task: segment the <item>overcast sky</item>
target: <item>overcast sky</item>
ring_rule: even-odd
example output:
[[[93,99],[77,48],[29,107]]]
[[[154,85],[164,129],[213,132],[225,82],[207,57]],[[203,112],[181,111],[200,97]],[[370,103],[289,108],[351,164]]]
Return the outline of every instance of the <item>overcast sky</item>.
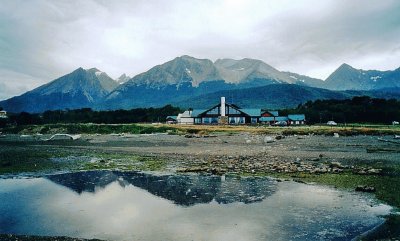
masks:
[[[83,0],[79,1],[45,0],[0,0],[0,99],[7,98],[24,92],[70,72],[79,67],[87,68],[96,67],[115,78],[124,73],[132,76],[145,71],[152,67],[182,55],[188,55],[199,58],[207,58],[214,61],[219,58],[251,58],[260,59],[276,68],[324,79],[340,65],[345,62],[357,68],[386,70],[400,67],[400,0],[306,0],[302,1],[282,0],[271,1],[265,0],[200,0],[196,1],[184,0],[153,1],[149,0]]]

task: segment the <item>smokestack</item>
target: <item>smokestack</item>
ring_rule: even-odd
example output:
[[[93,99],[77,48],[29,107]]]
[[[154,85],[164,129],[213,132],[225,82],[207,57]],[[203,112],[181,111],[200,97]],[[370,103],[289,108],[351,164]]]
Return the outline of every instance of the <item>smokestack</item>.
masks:
[[[221,97],[221,107],[220,112],[221,110],[221,116],[225,116],[225,108],[226,110],[225,105],[225,97]]]

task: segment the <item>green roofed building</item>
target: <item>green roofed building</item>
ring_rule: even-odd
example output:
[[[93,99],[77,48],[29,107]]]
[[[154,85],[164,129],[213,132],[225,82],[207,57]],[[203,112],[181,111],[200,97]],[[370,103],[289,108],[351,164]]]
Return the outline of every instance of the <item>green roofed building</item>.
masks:
[[[294,124],[305,124],[305,115],[289,115],[293,117],[291,119],[287,116],[279,116],[279,111],[270,111],[257,108],[241,108],[233,104],[225,103],[225,97],[221,97],[221,101],[217,104],[208,109],[204,109],[200,110],[198,109],[188,110],[178,115],[176,120],[178,124],[229,124],[233,125],[248,124],[268,124],[272,125],[278,122],[285,121],[287,125]]]
[[[177,122],[177,116],[167,116],[166,119],[166,123],[169,124],[176,124]]]

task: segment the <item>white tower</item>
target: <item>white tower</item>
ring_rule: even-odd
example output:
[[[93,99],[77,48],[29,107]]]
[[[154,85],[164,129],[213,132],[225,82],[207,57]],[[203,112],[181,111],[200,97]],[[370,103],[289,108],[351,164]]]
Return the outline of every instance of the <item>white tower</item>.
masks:
[[[226,110],[225,101],[225,97],[221,97],[221,109],[220,107],[221,114],[220,112],[221,116],[225,116],[226,112],[225,114]]]

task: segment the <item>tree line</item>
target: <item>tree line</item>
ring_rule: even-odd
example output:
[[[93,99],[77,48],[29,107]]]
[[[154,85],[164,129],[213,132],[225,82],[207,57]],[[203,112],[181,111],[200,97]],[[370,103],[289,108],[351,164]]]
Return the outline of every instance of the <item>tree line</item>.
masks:
[[[334,121],[338,123],[362,123],[385,124],[390,124],[394,121],[400,121],[400,101],[393,99],[385,99],[373,98],[365,96],[353,97],[352,99],[340,100],[323,100],[309,101],[303,104],[300,104],[297,108],[291,109],[287,109],[280,111],[282,115],[288,114],[299,113],[305,114],[308,124],[325,123],[329,121]]]
[[[108,124],[134,123],[149,122],[164,122],[167,116],[176,115],[182,111],[178,108],[170,105],[165,106],[160,108],[140,108],[128,110],[98,111],[93,110],[90,108],[85,108],[73,110],[53,110],[38,114],[34,114],[23,112],[16,114],[9,114],[9,118],[5,119],[0,123],[0,127],[7,124],[18,125],[35,125],[44,124],[67,123],[85,123]]]

